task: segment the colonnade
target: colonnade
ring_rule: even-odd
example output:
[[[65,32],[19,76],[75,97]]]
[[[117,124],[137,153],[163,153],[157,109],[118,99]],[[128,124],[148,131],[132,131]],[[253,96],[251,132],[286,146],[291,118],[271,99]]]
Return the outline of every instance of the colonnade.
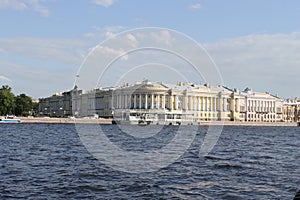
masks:
[[[123,94],[119,94],[113,95],[112,102],[112,107],[116,109],[164,109],[175,110],[198,111],[215,112],[219,111],[224,112],[232,110],[230,108],[229,97],[204,96],[190,95],[179,95],[157,94],[154,93],[150,94],[128,94],[130,95]],[[239,104],[238,99],[234,99],[234,111],[239,111]]]
[[[166,95],[162,94],[138,94],[126,95],[120,94],[118,95],[113,95],[112,106],[113,107],[119,109],[164,109],[166,106]]]
[[[247,104],[248,112],[263,112],[274,113],[277,111],[275,110],[276,106],[275,101],[261,100],[247,100]]]

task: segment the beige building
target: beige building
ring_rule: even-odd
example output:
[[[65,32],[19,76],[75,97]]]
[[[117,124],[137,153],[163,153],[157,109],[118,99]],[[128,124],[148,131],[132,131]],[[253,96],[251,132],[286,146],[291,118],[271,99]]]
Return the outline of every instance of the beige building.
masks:
[[[212,87],[208,85],[197,85],[190,83],[185,83],[179,82],[178,84],[152,83],[148,81],[144,81],[131,86],[125,85],[122,87],[118,88],[113,91],[113,101],[112,106],[116,120],[126,121],[138,120],[139,122],[141,117],[146,121],[156,124],[161,122],[171,124],[188,124],[197,123],[203,120],[222,120],[220,119],[230,120],[230,106],[231,92],[220,86],[218,87]]]
[[[283,108],[283,120],[286,122],[299,122],[300,120],[300,103],[297,98],[293,99],[289,99],[285,100]]]
[[[254,92],[248,88],[244,91],[240,91],[220,85],[212,86],[208,84],[200,85],[189,83],[178,82],[177,84],[155,83],[146,80],[132,85],[124,84],[122,86],[106,88],[99,88],[88,91],[80,90],[76,87],[71,91],[40,100],[40,111],[51,116],[58,116],[73,115],[76,117],[90,117],[97,116],[105,118],[114,118],[116,123],[132,123],[175,124],[197,124],[203,121],[215,120],[234,121],[271,122],[283,121],[283,100],[268,93],[262,93]]]

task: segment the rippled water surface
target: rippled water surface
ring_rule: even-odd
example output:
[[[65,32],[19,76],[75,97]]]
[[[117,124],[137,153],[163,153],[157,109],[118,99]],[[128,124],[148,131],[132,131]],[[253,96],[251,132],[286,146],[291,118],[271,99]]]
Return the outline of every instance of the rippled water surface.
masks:
[[[90,154],[83,145],[77,133],[74,125],[48,124],[0,124],[0,199],[20,198],[33,199],[172,199],[292,199],[296,191],[300,186],[300,127],[224,127],[221,137],[212,152],[205,158],[199,156],[199,151],[203,138],[206,133],[207,127],[199,127],[197,134],[190,148],[174,163],[156,172],[138,173],[133,174],[115,170],[105,165]],[[149,138],[144,136],[136,139],[136,132],[140,131],[139,127],[126,127],[126,133],[122,133],[118,126],[110,125],[104,125],[100,127],[106,132],[109,139],[125,151],[144,151],[162,148],[170,140],[175,137],[178,127],[165,127],[157,134],[151,134]],[[190,132],[189,127],[181,127],[182,131]],[[144,131],[148,129],[153,131],[155,127],[147,126]],[[86,125],[90,128],[99,128]]]

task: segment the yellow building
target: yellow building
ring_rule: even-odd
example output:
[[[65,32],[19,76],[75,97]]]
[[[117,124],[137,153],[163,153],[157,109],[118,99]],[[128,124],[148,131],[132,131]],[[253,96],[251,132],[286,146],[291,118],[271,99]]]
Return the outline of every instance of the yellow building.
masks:
[[[284,102],[283,111],[283,120],[286,122],[299,122],[300,120],[300,103],[297,98],[295,99],[288,99]]]
[[[197,124],[203,121],[208,121],[212,120],[219,121],[241,121],[264,122],[274,122],[283,121],[283,100],[271,94],[255,92],[248,88],[243,91],[235,89],[231,89],[222,85],[212,86],[208,84],[201,85],[190,83],[179,82],[176,84],[170,84],[161,82],[155,83],[146,80],[131,85],[127,83],[117,87],[101,88],[94,89],[90,91],[84,91],[80,90],[76,87],[68,93],[71,96],[70,101],[71,113],[76,117],[85,117],[96,116],[107,118],[114,118],[115,123],[131,123],[135,124],[139,123],[166,124]],[[42,109],[48,109],[55,112],[60,112],[56,109],[62,107],[60,104],[54,107],[49,104],[45,103]],[[57,98],[56,95],[48,98],[48,102],[55,102]]]

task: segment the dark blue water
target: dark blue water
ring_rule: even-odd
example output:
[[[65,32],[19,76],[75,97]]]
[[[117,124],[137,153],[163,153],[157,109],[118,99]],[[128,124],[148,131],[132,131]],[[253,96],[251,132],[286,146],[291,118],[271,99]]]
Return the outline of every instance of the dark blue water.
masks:
[[[155,172],[132,174],[115,170],[103,164],[92,156],[88,152],[82,144],[74,125],[44,124],[0,124],[0,199],[104,199],[225,199],[292,199],[296,191],[300,186],[300,127],[224,127],[222,134],[213,151],[205,158],[199,158],[198,153],[207,128],[200,127],[194,141],[189,149],[175,162],[167,167]],[[134,146],[139,150],[143,148],[160,148],[169,139],[173,137],[177,127],[168,127],[163,130],[163,134],[157,135],[152,138],[135,140],[132,136],[121,134],[117,126],[111,125],[101,126],[108,133],[108,137],[114,142],[126,150]],[[130,129],[134,131],[134,127]]]

